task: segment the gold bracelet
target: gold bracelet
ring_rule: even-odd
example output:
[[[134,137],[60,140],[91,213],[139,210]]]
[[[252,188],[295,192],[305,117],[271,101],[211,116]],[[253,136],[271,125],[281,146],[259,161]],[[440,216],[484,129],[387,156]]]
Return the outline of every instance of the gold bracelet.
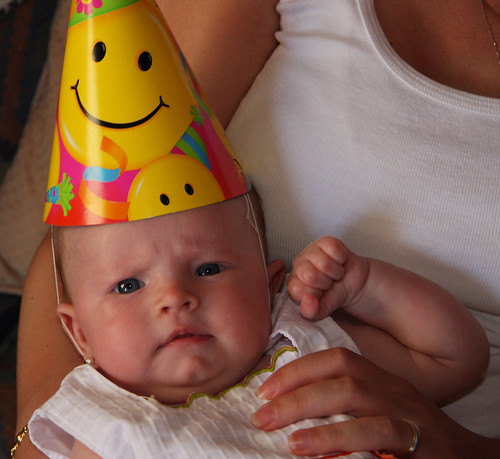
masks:
[[[29,432],[28,425],[25,425],[17,435],[16,438],[15,442],[13,446],[10,451],[11,455],[11,458],[15,458],[15,454],[17,450],[24,438]]]

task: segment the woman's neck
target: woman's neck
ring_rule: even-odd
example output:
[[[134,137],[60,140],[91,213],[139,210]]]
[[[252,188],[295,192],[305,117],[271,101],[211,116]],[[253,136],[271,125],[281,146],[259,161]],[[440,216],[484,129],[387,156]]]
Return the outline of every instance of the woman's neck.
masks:
[[[500,68],[494,46],[488,30],[488,26],[497,42],[500,41],[500,0],[483,0],[488,24],[484,19],[481,0],[397,0],[375,0],[376,12],[387,39],[400,57],[419,72],[436,81],[456,89],[484,96],[500,98]]]

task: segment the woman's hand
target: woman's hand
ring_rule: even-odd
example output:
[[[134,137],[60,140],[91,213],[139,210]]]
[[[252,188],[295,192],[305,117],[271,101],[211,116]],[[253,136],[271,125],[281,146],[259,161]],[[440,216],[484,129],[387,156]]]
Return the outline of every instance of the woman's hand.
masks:
[[[340,413],[352,414],[356,419],[344,422],[294,432],[288,439],[293,454],[310,456],[336,452],[374,450],[387,452],[404,457],[412,444],[413,434],[407,419],[415,423],[420,429],[419,444],[411,458],[439,459],[454,458],[495,457],[500,447],[500,440],[489,439],[473,434],[450,419],[433,403],[422,396],[406,381],[384,371],[363,357],[341,347],[311,354],[296,360],[278,370],[259,388],[258,396],[271,401],[259,409],[252,418],[253,424],[264,430],[273,430],[306,418],[319,417]]]

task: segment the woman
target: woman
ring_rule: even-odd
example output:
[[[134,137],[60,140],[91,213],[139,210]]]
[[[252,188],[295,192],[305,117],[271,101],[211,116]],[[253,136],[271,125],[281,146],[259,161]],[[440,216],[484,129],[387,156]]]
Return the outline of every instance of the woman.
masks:
[[[320,233],[326,232],[345,239],[357,252],[382,258],[421,273],[449,289],[476,314],[489,333],[492,349],[500,347],[498,330],[493,327],[500,314],[500,294],[496,280],[500,250],[498,242],[498,166],[500,107],[500,66],[494,37],[500,35],[500,3],[496,0],[400,0],[280,0],[197,2],[168,0],[159,4],[223,124],[232,119],[228,132],[242,161],[254,180],[266,204],[271,256],[289,257]],[[274,376],[279,390],[264,395],[272,397],[288,392],[255,415],[255,422],[265,428],[274,428],[298,418],[345,410],[359,417],[356,421],[296,435],[290,441],[296,452],[307,454],[365,448],[384,449],[401,455],[414,448],[413,457],[493,457],[500,447],[500,441],[486,438],[500,436],[495,374],[490,374],[474,393],[448,408],[450,415],[484,437],[458,425],[396,377],[349,353],[317,354]],[[54,289],[50,271],[50,248],[46,239],[33,261],[25,287],[19,342],[19,427],[25,424],[33,410],[55,391],[61,379],[78,361],[56,324]],[[23,441],[17,457],[31,457]],[[492,351],[492,371],[500,372],[498,359]],[[420,434],[404,420],[409,418],[420,427]],[[251,85],[251,89],[233,119],[233,114]],[[381,380],[392,389],[383,391],[377,383]]]

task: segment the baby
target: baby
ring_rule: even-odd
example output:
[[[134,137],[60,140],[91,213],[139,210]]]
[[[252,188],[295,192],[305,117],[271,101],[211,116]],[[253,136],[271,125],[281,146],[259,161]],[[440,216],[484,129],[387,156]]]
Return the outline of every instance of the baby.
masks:
[[[43,220],[52,226],[54,261],[63,286],[57,310],[65,329],[85,361],[65,378],[56,394],[32,415],[28,433],[33,443],[49,457],[157,458],[244,457],[274,458],[291,456],[287,438],[294,430],[351,419],[343,413],[299,422],[268,433],[251,424],[252,415],[263,404],[256,392],[272,372],[304,354],[338,347],[360,352],[384,368],[406,378],[422,392],[440,403],[452,400],[477,381],[488,361],[488,346],[482,329],[453,297],[434,284],[394,266],[356,255],[331,236],[320,239],[298,256],[288,281],[289,291],[279,292],[285,275],[282,260],[266,261],[264,223],[258,200],[223,131],[153,0],[111,0],[90,2],[72,1]],[[350,458],[373,458],[370,452],[349,453]],[[417,445],[416,427],[411,424],[413,437],[410,453]],[[323,317],[314,324],[301,317]]]
[[[30,424],[30,437],[47,455],[54,454],[54,437],[65,447],[59,450],[77,457],[134,457],[134,444],[138,444],[141,457],[190,456],[228,453],[232,457],[280,457],[290,453],[286,446],[286,435],[297,429],[297,424],[282,432],[263,432],[250,426],[250,416],[260,404],[254,393],[272,370],[303,354],[339,345],[360,351],[381,366],[408,379],[417,389],[439,402],[451,401],[478,380],[488,360],[488,348],[481,328],[451,295],[423,278],[389,264],[356,255],[334,238],[326,237],[315,242],[296,258],[288,283],[289,292],[306,317],[321,309],[325,319],[313,325],[300,318],[299,308],[289,300],[286,291],[272,304],[284,278],[284,263],[278,259],[266,264],[263,219],[254,192],[213,205],[134,222],[71,228],[54,228],[55,253],[66,296],[57,311],[73,341],[88,363],[67,376],[58,395],[36,412]],[[143,439],[133,438],[123,426],[123,413],[137,402],[140,406],[127,422],[147,426]],[[120,422],[102,421],[103,414],[83,414],[92,392],[102,390],[92,407],[100,404]],[[327,316],[336,310],[348,313],[338,321],[356,344]],[[180,422],[196,406],[209,420],[204,424],[194,415]],[[310,422],[333,422],[348,419],[345,415]],[[210,421],[211,410],[220,408],[219,421]],[[247,430],[244,439],[231,431]],[[68,401],[81,388],[83,396]],[[110,403],[117,391],[122,401]],[[372,457],[366,453],[355,453],[351,457]],[[101,431],[107,445],[98,445]],[[87,427],[80,422],[86,415],[89,419]],[[230,398],[238,393],[239,406]],[[224,447],[223,436],[232,437]],[[202,429],[189,436],[190,429]],[[266,444],[266,436],[270,436],[272,445]],[[236,418],[228,413],[236,408]],[[215,429],[218,422],[226,427]],[[84,384],[75,383],[82,376]],[[154,424],[155,433],[147,431]],[[282,440],[271,435],[284,435]]]

